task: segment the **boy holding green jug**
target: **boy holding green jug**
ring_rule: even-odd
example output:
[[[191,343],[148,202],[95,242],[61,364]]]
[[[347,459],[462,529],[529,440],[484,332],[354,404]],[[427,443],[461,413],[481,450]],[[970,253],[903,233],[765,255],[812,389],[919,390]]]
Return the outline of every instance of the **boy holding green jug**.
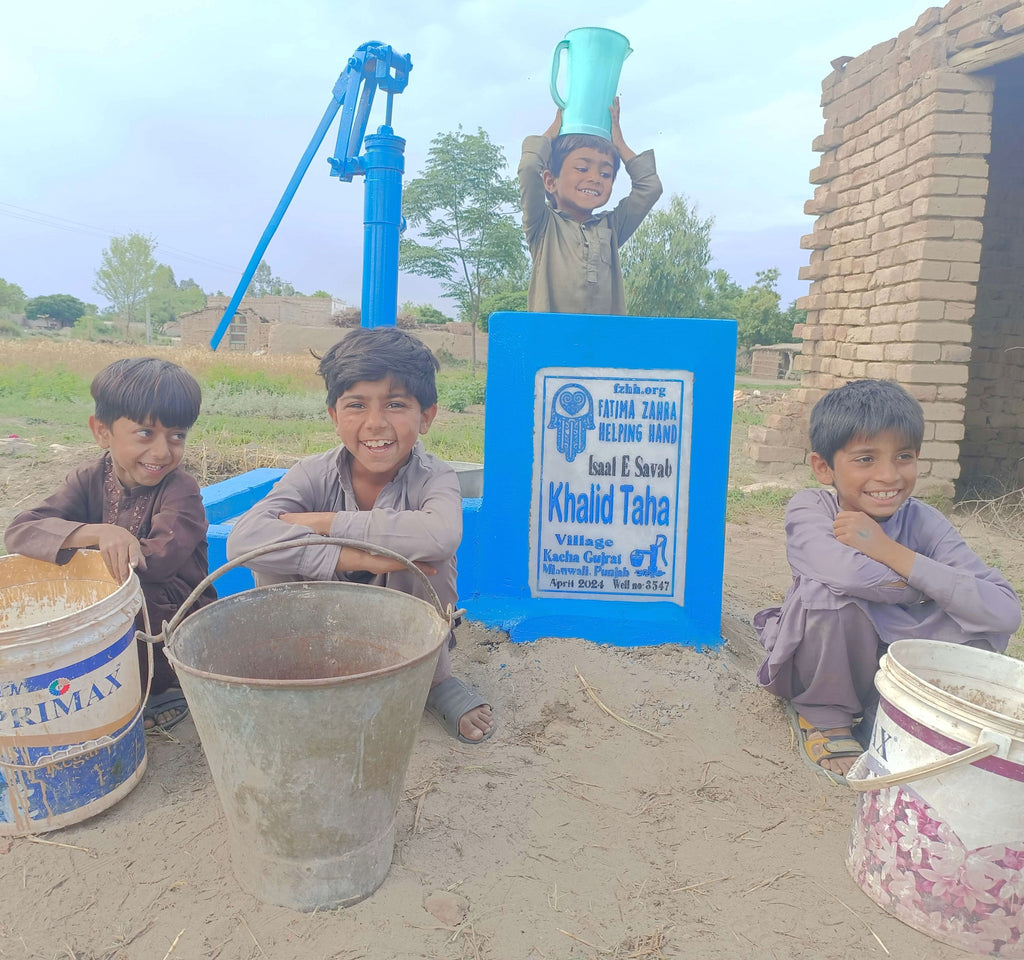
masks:
[[[651,149],[638,155],[625,144],[619,124],[619,98],[611,104],[611,140],[591,134],[561,133],[562,110],[543,135],[526,137],[518,170],[524,230],[534,266],[527,301],[530,312],[626,315],[625,295],[618,252],[620,246],[632,235],[663,192]],[[608,202],[620,161],[631,179],[632,190],[612,211],[596,212]]]

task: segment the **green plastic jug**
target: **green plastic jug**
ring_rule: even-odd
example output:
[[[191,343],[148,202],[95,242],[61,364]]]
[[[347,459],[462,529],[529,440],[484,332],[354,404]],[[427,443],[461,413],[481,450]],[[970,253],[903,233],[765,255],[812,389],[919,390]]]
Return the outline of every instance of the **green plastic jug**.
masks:
[[[609,109],[615,97],[622,65],[625,60],[632,52],[627,38],[616,31],[594,27],[584,27],[571,30],[555,47],[552,63],[550,87],[552,98],[562,111],[560,134],[589,134],[611,140],[611,121]],[[557,86],[563,51],[567,53],[565,74],[566,82],[566,96],[562,97]]]

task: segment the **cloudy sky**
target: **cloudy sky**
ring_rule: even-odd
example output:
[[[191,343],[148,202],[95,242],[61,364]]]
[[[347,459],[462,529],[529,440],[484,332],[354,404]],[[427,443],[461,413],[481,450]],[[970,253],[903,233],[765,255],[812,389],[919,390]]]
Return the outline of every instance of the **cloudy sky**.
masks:
[[[409,86],[395,101],[393,127],[407,142],[406,177],[418,174],[433,136],[457,128],[486,130],[515,168],[523,135],[542,132],[554,117],[548,84],[552,49],[565,32],[577,26],[605,26],[626,34],[635,52],[624,64],[620,84],[623,135],[634,150],[654,148],[666,195],[683,194],[714,220],[713,262],[746,286],[759,268],[779,266],[784,304],[807,290],[796,271],[807,260],[798,240],[812,225],[801,209],[812,191],[806,176],[817,160],[809,145],[822,128],[819,86],[835,56],[858,54],[911,25],[928,4],[906,0],[700,0],[621,0],[570,9],[533,0],[453,2],[302,0],[95,0],[51,0],[8,5],[0,38],[0,278],[19,284],[29,296],[60,292],[104,305],[91,286],[109,237],[137,230],[158,240],[157,258],[209,291],[231,292],[330,99],[332,87],[356,46],[370,39],[387,43],[413,58]],[[329,132],[265,257],[275,272],[306,293],[320,288],[357,305],[360,299],[363,184],[330,178],[326,159],[334,150],[337,125]],[[402,275],[398,299],[433,302],[452,312],[428,280]],[[380,97],[369,130],[383,122]]]

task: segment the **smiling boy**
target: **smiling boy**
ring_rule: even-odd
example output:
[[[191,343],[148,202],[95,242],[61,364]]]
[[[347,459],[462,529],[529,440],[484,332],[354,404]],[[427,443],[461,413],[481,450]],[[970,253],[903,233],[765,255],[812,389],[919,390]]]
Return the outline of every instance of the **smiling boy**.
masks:
[[[267,496],[238,520],[227,539],[229,559],[270,543],[287,543],[313,534],[359,540],[392,550],[417,564],[426,573],[444,608],[457,601],[455,555],[462,535],[462,499],[458,478],[451,466],[427,453],[418,439],[428,431],[437,413],[436,358],[417,338],[394,327],[356,328],[322,357],[318,370],[327,387],[327,411],[341,445],[325,453],[309,456],[292,467]],[[349,580],[376,583],[426,599],[420,580],[399,563],[355,548],[325,544],[278,550],[248,561],[259,585],[300,580]],[[426,706],[451,735],[469,744],[490,738],[494,728],[491,707],[451,672],[450,642],[443,645]]]
[[[781,606],[759,611],[753,622],[767,654],[757,676],[761,686],[785,700],[803,760],[840,782],[863,749],[877,697],[872,684],[881,654],[893,640],[909,638],[935,639],[1002,653],[1021,620],[1020,600],[1000,573],[982,562],[939,511],[913,497],[925,424],[920,404],[896,383],[868,380],[849,383],[822,396],[810,417],[811,467],[817,481],[833,489],[810,489],[795,493],[786,510],[787,555],[794,578]]]
[[[99,549],[108,569],[120,584],[135,570],[140,581],[151,628],[158,632],[207,574],[207,520],[197,481],[181,468],[188,433],[200,412],[201,390],[196,380],[177,364],[156,358],[125,358],[108,365],[94,378],[90,389],[96,405],[88,424],[104,456],[74,469],[58,489],[40,505],[17,516],[4,533],[6,550],[57,564],[68,563],[77,548]],[[188,715],[187,706],[174,674],[158,643],[154,659],[154,672],[144,713],[147,726],[170,727]],[[208,586],[195,605],[196,609],[216,600],[215,588]],[[149,657],[140,649],[140,664],[145,678]]]
[[[663,192],[656,170],[653,151],[636,154],[624,143],[619,123],[619,98],[611,105],[611,141],[593,135],[571,134],[560,136],[561,111],[544,135],[525,138],[518,172],[524,229],[533,264],[528,301],[529,311],[592,314],[626,314],[626,306],[618,250],[634,232]],[[620,160],[631,180],[631,191],[612,211],[597,212],[609,201]]]

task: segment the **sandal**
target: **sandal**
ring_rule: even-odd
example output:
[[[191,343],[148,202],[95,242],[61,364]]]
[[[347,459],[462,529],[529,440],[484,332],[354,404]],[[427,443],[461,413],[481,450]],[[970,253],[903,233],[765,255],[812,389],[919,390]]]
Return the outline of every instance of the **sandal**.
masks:
[[[799,743],[798,752],[802,759],[818,773],[841,785],[846,785],[846,776],[829,770],[821,765],[822,760],[837,759],[860,756],[865,750],[853,736],[826,735],[799,714],[791,704],[787,703],[786,711]]]
[[[478,740],[471,740],[463,736],[459,729],[459,721],[467,713],[477,707],[490,704],[455,676],[447,678],[429,690],[425,705],[426,711],[436,718],[445,730],[453,737],[464,743],[475,745],[487,740],[495,733],[496,725],[493,721],[490,730]]]
[[[188,716],[189,712],[187,702],[181,689],[177,687],[172,687],[158,694],[150,694],[143,709],[143,720],[152,722],[152,726],[146,729],[169,730]],[[157,719],[161,714],[173,713],[169,720],[159,723]]]

